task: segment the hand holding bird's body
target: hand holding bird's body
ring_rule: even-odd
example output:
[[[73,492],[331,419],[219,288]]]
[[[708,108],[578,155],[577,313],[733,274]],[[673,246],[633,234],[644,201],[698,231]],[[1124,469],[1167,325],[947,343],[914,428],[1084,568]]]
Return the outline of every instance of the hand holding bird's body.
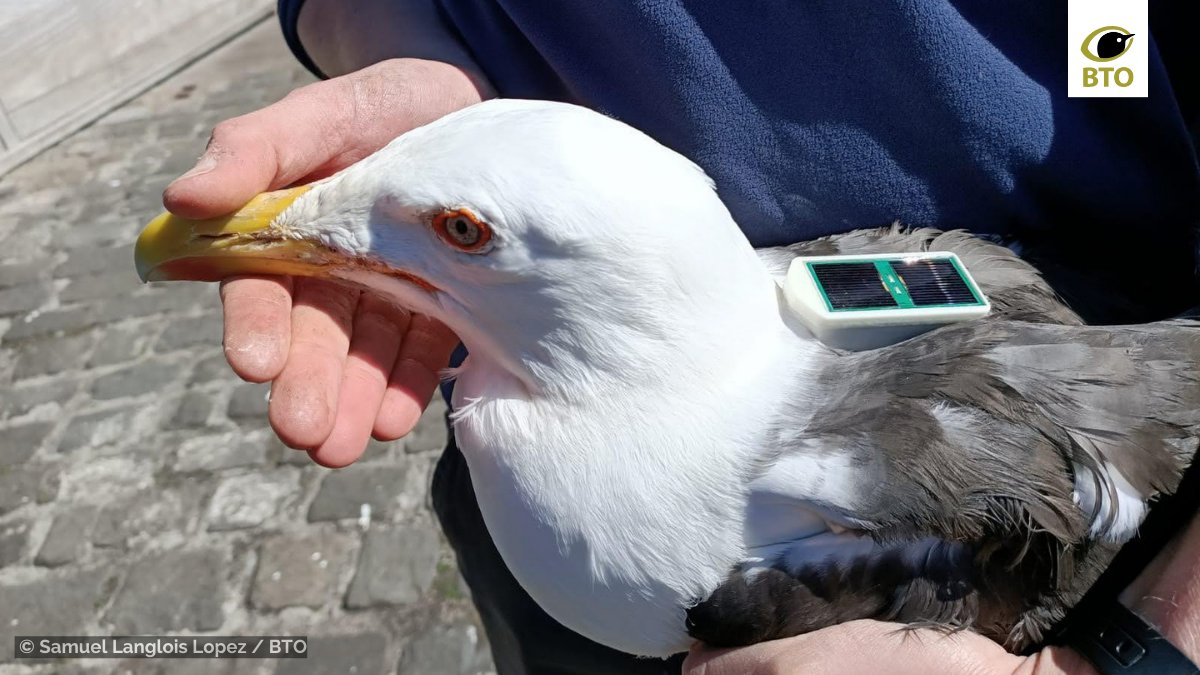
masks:
[[[139,241],[139,266],[148,278],[219,278],[224,268],[204,261],[235,261],[237,267],[341,278],[447,324],[472,353],[456,375],[454,425],[490,532],[514,576],[553,618],[592,639],[635,654],[665,655],[685,650],[696,637],[716,645],[748,644],[866,617],[969,626],[1013,649],[1028,645],[1088,587],[1119,543],[1133,535],[1153,495],[1173,488],[1196,443],[1200,394],[1200,330],[1185,322],[1114,328],[1084,327],[1030,268],[1006,250],[962,234],[885,229],[759,252],[751,248],[698,168],[633,129],[578,107],[528,101],[495,101],[462,111],[409,133],[339,175],[265,202],[280,205],[235,224],[155,221]],[[994,303],[994,316],[870,352],[841,354],[819,344],[779,306],[777,280],[786,261],[801,253],[912,251],[919,248],[956,251]]]

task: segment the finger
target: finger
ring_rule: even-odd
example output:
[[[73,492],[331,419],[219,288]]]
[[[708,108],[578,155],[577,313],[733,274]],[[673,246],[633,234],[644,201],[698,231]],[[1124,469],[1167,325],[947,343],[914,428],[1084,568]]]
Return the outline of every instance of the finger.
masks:
[[[273,384],[268,412],[272,427],[283,442],[291,447],[305,449],[315,448],[325,441],[332,429],[339,396],[343,369],[349,347],[352,317],[360,293],[356,290],[313,278],[298,278],[294,281],[295,289],[291,316],[292,336],[286,364]]]
[[[172,212],[191,218],[211,217],[234,211],[260,192],[285,186],[326,164],[346,143],[345,130],[354,114],[351,101],[345,100],[350,89],[348,78],[339,78],[299,88],[280,101],[260,110],[222,122],[214,128],[206,150],[194,168],[169,185],[164,192],[164,205]]]
[[[211,136],[208,147],[195,167],[165,188],[164,204],[169,211],[190,218],[214,217],[236,210],[258,193],[336,171],[373,152],[402,133],[481,99],[475,83],[455,66],[414,59],[391,59],[356,72],[296,89],[280,101],[262,109],[218,124]]]
[[[414,315],[393,369],[373,431],[375,437],[381,440],[392,440],[404,436],[413,429],[431,398],[440,380],[439,372],[448,365],[450,356],[458,343],[458,337],[440,322],[423,315]]]
[[[292,291],[293,284],[291,277],[237,277],[221,282],[220,291],[224,314],[223,348],[226,358],[237,375],[250,382],[264,382],[275,378],[282,370],[288,355],[291,331]]]
[[[769,672],[768,667],[777,656],[793,646],[788,639],[759,643],[751,646],[727,649],[712,649],[699,644],[694,645],[683,662],[681,671],[685,675],[751,675],[761,672]]]
[[[360,457],[368,441],[383,400],[389,377],[410,320],[408,312],[370,294],[363,294],[355,313],[352,338],[343,373],[333,430],[325,441],[309,454],[320,465],[334,468],[348,465]]]
[[[860,619],[803,635],[741,648],[720,650],[692,649],[683,665],[685,675],[747,675],[777,673],[803,673],[807,675],[844,675],[886,672],[896,675],[924,675],[928,673],[969,673],[973,675],[1011,675],[1033,665],[1028,660],[1005,652],[999,645],[977,634],[964,631],[950,634],[928,629],[911,629],[898,624]]]

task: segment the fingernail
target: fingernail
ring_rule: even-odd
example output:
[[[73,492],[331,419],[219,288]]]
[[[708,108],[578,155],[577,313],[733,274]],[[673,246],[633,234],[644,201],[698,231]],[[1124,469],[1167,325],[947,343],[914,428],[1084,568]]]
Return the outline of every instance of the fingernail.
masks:
[[[218,161],[208,153],[202,155],[194,167],[178,178],[177,181],[187,179],[207,173],[216,168]]]

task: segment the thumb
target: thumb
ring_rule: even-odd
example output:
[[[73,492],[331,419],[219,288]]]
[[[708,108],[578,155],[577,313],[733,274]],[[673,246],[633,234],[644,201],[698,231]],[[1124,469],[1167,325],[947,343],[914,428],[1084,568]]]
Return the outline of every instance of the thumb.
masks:
[[[285,186],[328,163],[335,151],[347,142],[342,130],[354,113],[352,106],[344,100],[354,91],[348,82],[340,79],[313,84],[297,90],[280,101],[260,110],[221,122],[214,128],[206,149],[194,168],[170,184],[164,192],[164,205],[172,212],[190,218],[213,217],[236,210],[260,192]]]
[[[222,122],[215,127],[205,151],[195,167],[171,183],[164,192],[163,203],[168,210],[188,218],[216,217],[237,210],[258,193],[330,174],[370,154],[400,134],[481,99],[478,88],[466,74],[452,65],[414,59],[393,59],[350,74],[297,89],[278,102],[257,111]]]

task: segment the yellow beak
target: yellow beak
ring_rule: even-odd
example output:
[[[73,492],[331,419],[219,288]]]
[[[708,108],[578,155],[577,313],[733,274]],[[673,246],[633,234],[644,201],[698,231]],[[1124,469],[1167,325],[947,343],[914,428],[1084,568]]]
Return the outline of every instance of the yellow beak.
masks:
[[[228,216],[204,220],[189,220],[166,212],[152,220],[139,235],[135,248],[135,260],[138,273],[143,281],[181,280],[216,281],[230,276],[246,274],[268,274],[314,276],[335,262],[336,254],[312,242],[286,238],[272,224],[276,217],[309,188],[301,187],[260,194],[238,211]]]

